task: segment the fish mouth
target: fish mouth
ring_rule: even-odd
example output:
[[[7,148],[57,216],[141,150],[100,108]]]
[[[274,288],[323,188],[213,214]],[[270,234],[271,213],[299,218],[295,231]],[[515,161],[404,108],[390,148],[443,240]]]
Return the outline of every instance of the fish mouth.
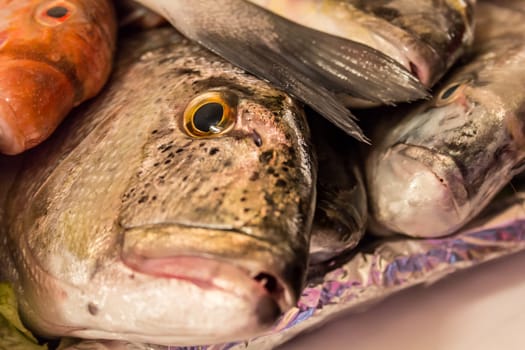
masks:
[[[272,325],[284,311],[290,307],[286,302],[284,296],[284,288],[277,278],[266,272],[252,273],[248,270],[224,261],[217,261],[210,257],[188,256],[173,256],[161,258],[149,258],[135,254],[129,253],[122,258],[124,264],[136,272],[160,278],[175,279],[188,282],[203,290],[219,290],[236,298],[240,298],[252,304],[253,308],[251,311],[255,316],[257,324],[264,328]]]
[[[375,220],[382,226],[399,233],[403,233],[415,237],[437,237],[446,235],[453,232],[462,224],[466,217],[468,203],[466,190],[463,177],[455,161],[450,157],[439,153],[431,149],[415,145],[401,143],[393,146],[378,163],[377,169],[374,175],[374,194],[371,199]]]
[[[237,231],[192,227],[170,223],[159,225],[149,225],[125,229],[121,253],[122,263],[137,273],[157,278],[175,280],[188,283],[202,292],[219,292],[223,294],[225,312],[250,320],[243,336],[255,336],[268,330],[282,314],[295,305],[302,290],[306,265],[290,251],[276,247],[274,243]],[[194,312],[204,312],[208,307],[199,302]],[[222,324],[211,325],[209,329],[222,329]],[[243,308],[237,308],[240,299],[242,302]],[[210,310],[205,312],[214,313]]]

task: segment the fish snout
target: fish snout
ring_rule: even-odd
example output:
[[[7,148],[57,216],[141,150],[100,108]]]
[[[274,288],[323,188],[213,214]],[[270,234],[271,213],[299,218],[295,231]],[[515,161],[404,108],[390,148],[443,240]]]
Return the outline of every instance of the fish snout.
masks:
[[[299,259],[262,240],[233,231],[187,227],[176,225],[168,225],[160,227],[139,227],[126,230],[121,255],[123,263],[135,272],[157,279],[165,279],[178,283],[185,283],[188,287],[174,291],[180,300],[184,300],[186,310],[190,310],[196,314],[208,315],[204,321],[188,332],[194,334],[203,333],[202,337],[208,336],[210,331],[219,332],[208,342],[213,342],[235,338],[241,339],[261,334],[268,330],[283,313],[295,305],[300,294],[306,268]],[[236,321],[228,325],[221,324],[226,314]],[[150,300],[149,303],[163,303],[165,300]]]
[[[35,146],[48,137],[55,129],[73,105],[74,95],[74,90],[66,76],[48,64],[43,62],[28,60],[12,60],[1,63],[0,72],[0,152],[13,155]]]
[[[368,174],[371,194],[370,198],[373,223],[392,231],[416,237],[437,237],[452,233],[466,218],[467,193],[462,175],[454,160],[450,157],[420,146],[405,144],[397,144],[389,149],[385,155],[377,160],[377,166],[373,174]]]

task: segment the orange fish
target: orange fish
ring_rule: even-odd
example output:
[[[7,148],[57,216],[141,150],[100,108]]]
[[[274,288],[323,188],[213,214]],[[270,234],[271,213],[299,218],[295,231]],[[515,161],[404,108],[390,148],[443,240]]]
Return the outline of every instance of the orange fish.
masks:
[[[116,17],[111,0],[0,0],[0,153],[16,154],[35,146],[47,138],[73,107],[97,94],[108,78],[112,65],[116,39]]]

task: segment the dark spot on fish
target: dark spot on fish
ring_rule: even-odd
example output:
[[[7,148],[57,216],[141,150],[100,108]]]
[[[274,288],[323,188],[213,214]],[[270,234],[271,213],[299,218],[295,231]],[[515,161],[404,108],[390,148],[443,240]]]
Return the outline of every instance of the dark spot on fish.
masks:
[[[255,181],[259,179],[259,173],[257,172],[253,172],[249,179],[251,181]]]
[[[250,211],[250,208],[245,208],[242,210],[246,213]]]
[[[213,190],[215,192],[219,190],[219,188],[218,187],[214,187]]]
[[[204,142],[200,142],[199,145],[199,147],[204,147],[206,143]]]
[[[185,175],[182,179],[183,182],[187,181],[188,177],[188,175]]]
[[[276,204],[273,198],[267,193],[265,193],[264,198],[267,204],[273,207],[273,206],[277,205]]]
[[[153,135],[158,133],[158,130],[156,129],[152,131],[151,134],[153,134]]]
[[[286,187],[287,183],[285,180],[279,179],[276,182],[276,186],[279,187]]]
[[[89,304],[88,302],[87,308],[89,313],[94,316],[98,314],[99,310],[97,306],[94,303],[90,302]]]
[[[232,165],[232,161],[229,159],[224,162],[224,167],[230,167]]]
[[[170,163],[171,163],[171,159],[168,159],[164,161],[165,166],[166,165]]]
[[[135,275],[134,274],[130,274],[129,277],[131,279],[135,279]]]
[[[184,151],[184,149],[182,148],[180,148],[176,150],[176,153],[180,153]]]
[[[148,196],[142,196],[138,201],[139,204],[141,204],[147,201],[148,200]]]
[[[259,158],[260,162],[266,164],[270,162],[270,160],[274,157],[274,153],[273,150],[269,150],[262,153]]]
[[[152,197],[151,199],[154,201],[157,200],[157,196],[155,195],[153,196]]]
[[[289,170],[289,168],[285,166],[281,166],[283,167],[281,168],[283,172],[288,172]]]
[[[293,162],[290,160],[285,160],[287,161],[283,162],[283,165],[287,167],[293,167]]]
[[[275,169],[273,167],[269,167],[267,170],[268,175],[269,174],[273,174],[275,173]]]
[[[257,147],[261,147],[263,144],[263,142],[260,135],[259,135],[255,129],[254,129],[252,133],[252,138],[254,142]]]
[[[211,148],[209,152],[209,155],[214,155],[219,152],[219,149],[215,147],[213,148]]]
[[[170,152],[167,157],[170,158],[174,158],[175,156],[176,155],[172,152]]]
[[[246,197],[241,197],[240,200],[241,202],[245,202],[246,201]]]
[[[172,145],[168,145],[164,148],[163,148],[161,152],[164,153],[170,150],[173,146]]]

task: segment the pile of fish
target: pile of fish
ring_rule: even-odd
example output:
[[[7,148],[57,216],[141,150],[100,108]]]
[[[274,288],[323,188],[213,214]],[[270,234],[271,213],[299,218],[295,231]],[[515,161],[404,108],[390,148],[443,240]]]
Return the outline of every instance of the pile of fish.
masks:
[[[0,156],[0,277],[0,346],[12,349],[182,349],[196,345],[211,349],[269,349],[336,314],[376,301],[395,292],[525,248],[524,186],[519,176],[525,168],[525,3],[519,0],[270,1],[250,0],[190,1],[139,0],[155,14],[134,3],[104,0],[74,1],[0,0],[0,152],[10,156]],[[131,27],[141,21],[151,29]],[[117,13],[121,24],[117,45]],[[503,190],[518,175],[511,190]]]

